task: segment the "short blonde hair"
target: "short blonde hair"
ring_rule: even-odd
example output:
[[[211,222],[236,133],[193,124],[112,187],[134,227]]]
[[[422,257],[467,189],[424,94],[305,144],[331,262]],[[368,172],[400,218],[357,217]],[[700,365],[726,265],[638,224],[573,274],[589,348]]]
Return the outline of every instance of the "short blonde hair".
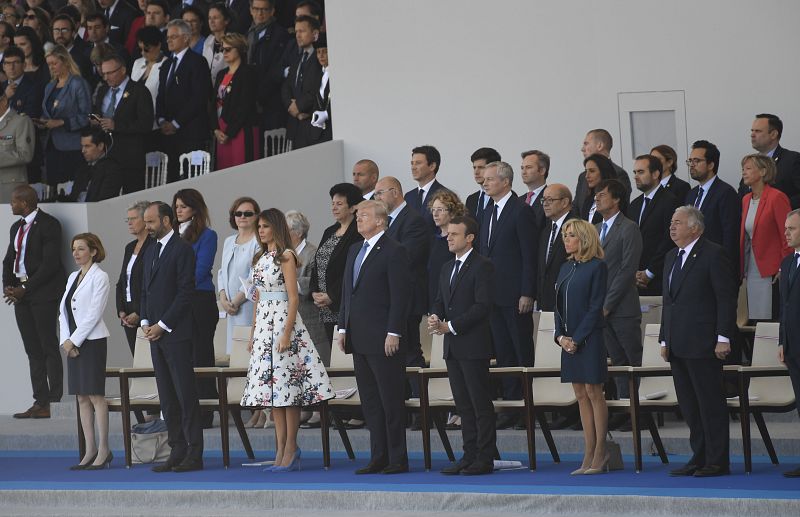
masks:
[[[240,58],[243,62],[247,60],[248,46],[246,38],[242,35],[237,33],[226,33],[222,38],[222,43],[230,46],[236,49],[238,53]]]
[[[564,223],[561,229],[562,239],[568,231],[572,231],[578,239],[579,243],[579,250],[570,257],[578,262],[587,262],[594,258],[603,258],[604,254],[596,228],[587,221],[580,219],[570,219]]]
[[[763,178],[763,182],[770,185],[774,183],[777,172],[777,168],[773,159],[767,156],[759,154],[748,154],[741,161],[741,166],[743,167],[747,161],[751,161],[756,168],[764,173]]]
[[[388,214],[386,205],[384,203],[374,200],[365,200],[356,205],[358,210],[373,209],[375,218],[382,221],[382,228],[385,230],[388,226]]]

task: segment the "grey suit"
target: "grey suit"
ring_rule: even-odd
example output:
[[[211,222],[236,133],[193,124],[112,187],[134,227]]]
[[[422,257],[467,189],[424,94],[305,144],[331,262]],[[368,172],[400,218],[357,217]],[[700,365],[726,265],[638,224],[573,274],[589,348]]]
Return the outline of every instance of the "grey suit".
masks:
[[[313,343],[319,353],[324,365],[330,365],[331,345],[319,316],[319,311],[311,299],[310,282],[317,246],[306,240],[306,244],[298,254],[300,263],[297,273],[300,303],[298,308],[301,318],[309,333]]]
[[[605,343],[610,357],[614,366],[641,366],[642,359],[641,311],[635,277],[642,249],[642,239],[638,226],[620,211],[611,226],[607,231],[603,244],[605,262],[608,268],[607,287],[604,309],[607,313],[604,334]],[[626,379],[620,377],[615,378],[619,398],[629,398],[629,387]],[[595,226],[602,236],[602,222]]]
[[[17,186],[27,184],[27,165],[33,158],[35,139],[34,127],[32,121],[27,116],[16,113],[12,108],[0,122],[0,203],[10,203],[12,192]]]

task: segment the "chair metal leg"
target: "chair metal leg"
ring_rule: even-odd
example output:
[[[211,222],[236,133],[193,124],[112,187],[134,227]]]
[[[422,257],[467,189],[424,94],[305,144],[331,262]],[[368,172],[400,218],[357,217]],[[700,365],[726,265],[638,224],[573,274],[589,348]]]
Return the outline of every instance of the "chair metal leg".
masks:
[[[221,376],[217,376],[217,385],[219,404],[221,442],[223,457],[223,464],[226,469],[230,466],[230,456],[229,427],[228,414],[227,391],[227,380]]]
[[[739,375],[739,400],[740,422],[742,433],[742,442],[745,467],[745,473],[752,472],[752,441],[749,417],[750,412],[749,403],[749,395],[746,384],[747,380],[744,375]]]
[[[669,460],[664,447],[655,421],[652,415],[648,413],[645,417],[651,436],[660,458],[663,464],[668,464]]]
[[[560,463],[560,458],[550,430],[549,426],[543,413],[539,411],[535,412],[537,421],[539,422],[541,430],[549,449],[554,462],[555,463]]]
[[[455,456],[446,432],[446,421],[443,417],[443,413],[437,411],[432,419],[436,427],[446,453],[448,458],[451,462],[455,462]],[[430,448],[429,453],[430,455]]]
[[[525,412],[526,433],[529,462],[529,471],[536,471],[535,427],[534,412],[534,403],[532,391],[532,380],[524,375],[522,380],[524,388]]]
[[[241,416],[241,408],[235,408],[231,407],[230,412],[232,416],[239,435],[249,459],[255,459],[255,456]]]
[[[121,414],[122,418],[122,430],[125,458],[125,464],[128,469],[132,466],[132,455],[131,432],[130,412],[131,411],[128,379],[126,375],[120,375]]]
[[[329,432],[328,409],[327,401],[323,401],[319,406],[320,418],[321,439],[323,452],[323,463],[325,470],[329,469],[331,463],[330,454],[330,439]]]
[[[634,376],[630,374],[629,379],[630,409],[630,413],[633,442],[635,465],[635,470],[638,474],[643,468],[641,438],[641,431],[639,427],[639,420],[640,416],[639,405],[639,387]]]
[[[759,429],[762,438],[771,460],[774,465],[778,465],[779,463],[771,438],[764,420],[763,415],[760,411],[753,411],[753,417]]]
[[[351,461],[355,461],[355,455],[345,427],[342,421],[336,412],[332,408],[328,408],[330,409],[331,418],[334,424],[338,431],[344,447],[348,456]]]

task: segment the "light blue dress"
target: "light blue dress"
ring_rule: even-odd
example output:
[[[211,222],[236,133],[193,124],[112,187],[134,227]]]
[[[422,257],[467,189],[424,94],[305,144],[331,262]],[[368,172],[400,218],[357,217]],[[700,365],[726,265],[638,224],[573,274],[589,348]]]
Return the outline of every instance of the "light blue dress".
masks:
[[[218,274],[218,291],[224,290],[229,300],[233,299],[237,293],[243,290],[240,278],[246,280],[250,278],[254,257],[259,249],[257,236],[243,244],[236,244],[237,234],[227,237],[224,243],[221,264]],[[248,326],[252,324],[253,314],[253,303],[248,300],[241,305],[237,314],[227,316],[227,353],[231,354],[232,344],[232,334],[234,326]]]

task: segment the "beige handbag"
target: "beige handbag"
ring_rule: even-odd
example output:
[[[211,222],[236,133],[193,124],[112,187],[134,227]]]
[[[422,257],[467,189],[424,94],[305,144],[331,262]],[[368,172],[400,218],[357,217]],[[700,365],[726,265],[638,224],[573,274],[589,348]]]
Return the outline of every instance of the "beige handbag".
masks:
[[[608,469],[610,471],[624,470],[624,465],[620,445],[614,441],[613,437],[609,431],[606,443],[606,448],[609,456]]]
[[[170,457],[171,448],[168,443],[168,433],[165,431],[153,433],[131,433],[132,463],[137,464],[157,463],[166,461]]]

